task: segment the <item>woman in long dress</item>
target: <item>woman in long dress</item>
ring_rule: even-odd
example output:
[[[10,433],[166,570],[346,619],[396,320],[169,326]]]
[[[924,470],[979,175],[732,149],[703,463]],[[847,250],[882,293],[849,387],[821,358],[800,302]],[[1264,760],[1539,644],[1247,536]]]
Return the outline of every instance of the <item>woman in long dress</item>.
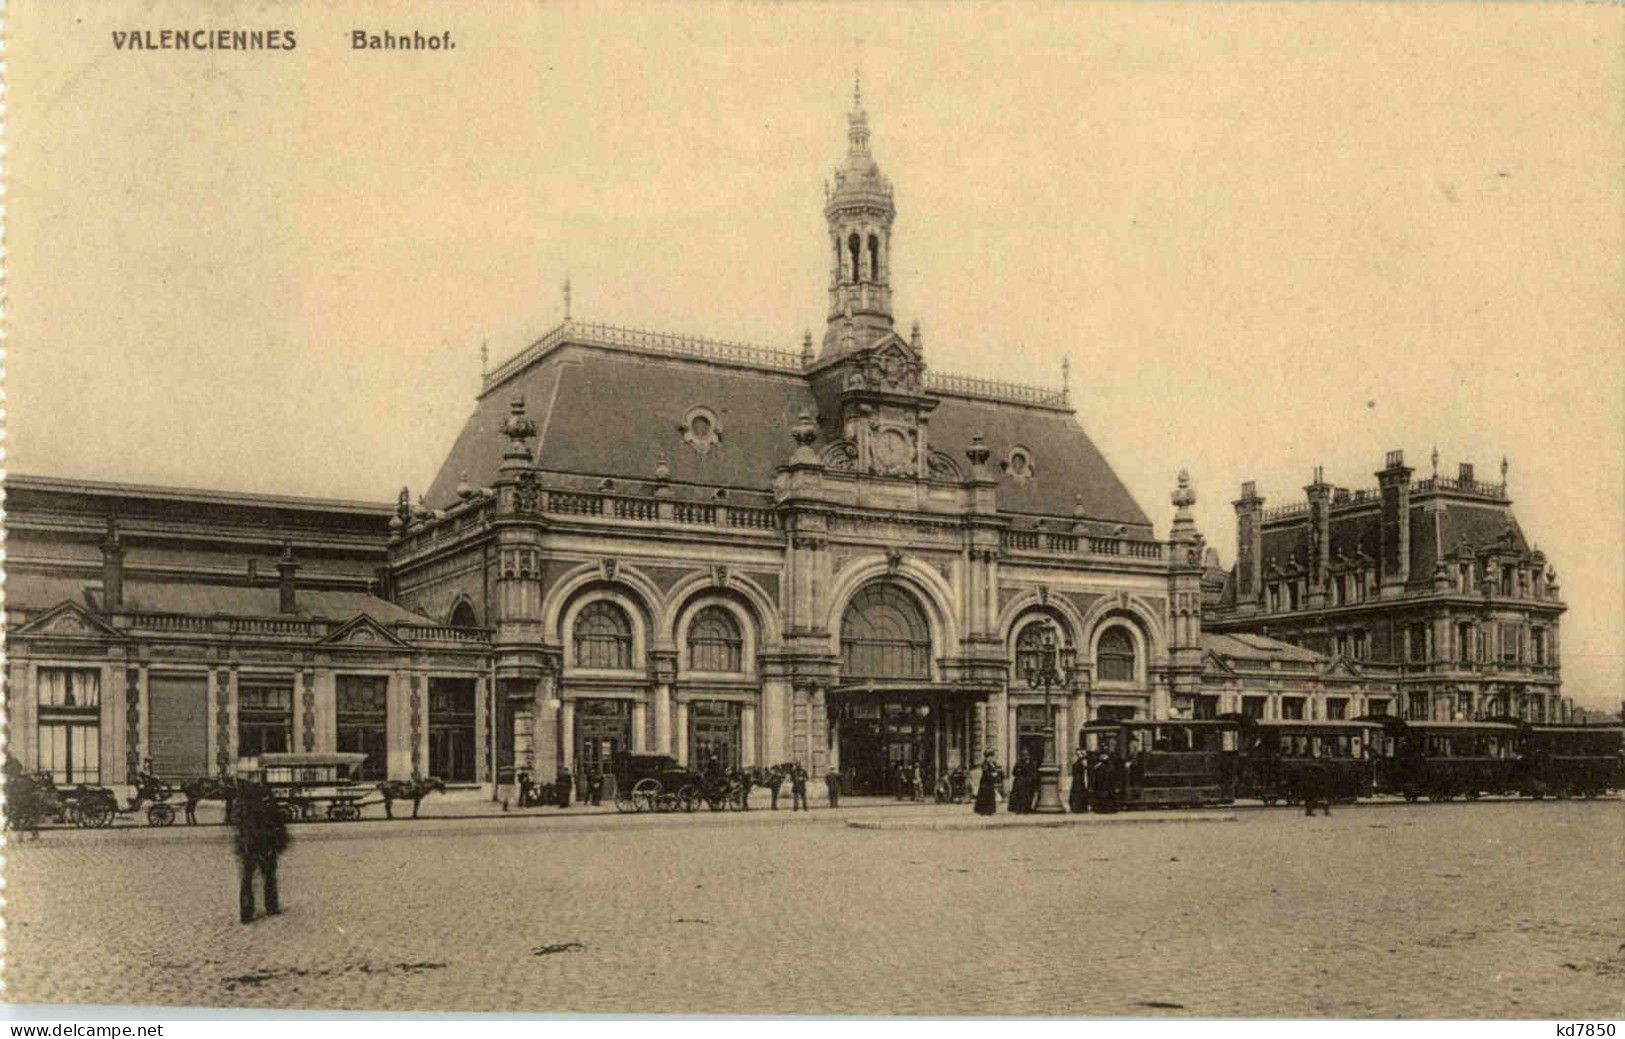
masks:
[[[992,815],[996,813],[997,803],[997,790],[1000,777],[1000,770],[995,760],[994,751],[988,750],[985,755],[973,810],[980,815]]]

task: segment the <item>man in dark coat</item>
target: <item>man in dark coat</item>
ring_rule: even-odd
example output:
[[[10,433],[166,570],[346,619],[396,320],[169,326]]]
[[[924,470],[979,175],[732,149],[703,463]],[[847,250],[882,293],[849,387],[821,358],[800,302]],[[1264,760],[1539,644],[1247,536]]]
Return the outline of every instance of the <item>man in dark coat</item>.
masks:
[[[798,762],[793,768],[791,775],[792,810],[808,810],[807,795],[807,785],[808,773],[804,766]]]
[[[574,778],[573,773],[567,770],[561,770],[554,781],[554,802],[557,807],[568,808],[571,802]]]
[[[839,803],[839,790],[840,772],[836,769],[830,769],[826,772],[825,781],[829,808],[837,808]]]
[[[289,839],[285,821],[269,788],[261,783],[246,783],[241,788],[231,813],[234,828],[233,845],[240,867],[240,921],[246,925],[255,918],[254,877],[257,871],[261,875],[266,916],[277,915],[280,911],[277,877],[278,854],[286,848]]]
[[[1088,762],[1085,748],[1079,747],[1070,766],[1071,784],[1069,795],[1069,808],[1072,813],[1081,814],[1087,812],[1087,785]]]
[[[781,789],[785,776],[785,769],[781,766],[775,766],[769,772],[766,784],[770,790],[771,798],[770,808],[776,811]]]

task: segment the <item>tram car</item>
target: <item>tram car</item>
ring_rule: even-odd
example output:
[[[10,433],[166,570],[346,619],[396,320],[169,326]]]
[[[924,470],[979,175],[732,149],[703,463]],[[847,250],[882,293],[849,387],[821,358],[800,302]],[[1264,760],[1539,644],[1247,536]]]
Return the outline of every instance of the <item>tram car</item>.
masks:
[[[1302,802],[1310,793],[1349,803],[1370,796],[1374,791],[1379,764],[1388,748],[1383,722],[1371,720],[1263,720],[1235,716],[1241,732],[1236,797],[1261,800],[1267,805],[1279,802]]]
[[[1598,797],[1625,786],[1625,725],[1563,725],[1531,724],[1523,727],[1519,749],[1522,769],[1519,785],[1520,792],[1536,799],[1544,797]]]
[[[1405,721],[1389,718],[1385,723],[1386,752],[1379,759],[1375,790],[1414,801],[1424,797],[1438,802],[1460,797],[1475,799],[1483,794],[1502,795],[1520,790],[1523,769],[1518,753],[1526,728],[1516,723],[1497,721]]]
[[[1091,790],[1092,800],[1119,808],[1180,807],[1230,803],[1234,800],[1240,728],[1234,720],[1169,720],[1163,721],[1116,719],[1090,721],[1080,729],[1080,742],[1094,766],[1091,770],[1092,782],[1106,784],[1110,788]]]

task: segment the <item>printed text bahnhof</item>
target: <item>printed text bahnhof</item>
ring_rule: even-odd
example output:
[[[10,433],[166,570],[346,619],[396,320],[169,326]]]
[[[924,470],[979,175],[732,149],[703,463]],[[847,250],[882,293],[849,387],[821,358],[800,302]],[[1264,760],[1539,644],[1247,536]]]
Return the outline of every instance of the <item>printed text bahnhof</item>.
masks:
[[[184,30],[115,30],[111,35],[115,49],[132,51],[293,50],[297,47],[296,33],[291,29],[258,30],[205,29]],[[449,30],[427,33],[419,31],[371,33],[360,28],[347,33],[351,50],[449,50],[456,47]]]

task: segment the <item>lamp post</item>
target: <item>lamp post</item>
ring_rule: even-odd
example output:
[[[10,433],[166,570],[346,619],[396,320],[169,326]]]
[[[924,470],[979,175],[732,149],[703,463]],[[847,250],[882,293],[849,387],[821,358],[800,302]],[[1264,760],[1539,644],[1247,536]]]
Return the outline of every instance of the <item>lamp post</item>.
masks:
[[[1043,763],[1038,767],[1039,795],[1034,811],[1060,813],[1065,811],[1060,795],[1059,784],[1060,767],[1056,760],[1056,725],[1051,700],[1051,687],[1066,684],[1076,656],[1074,649],[1058,645],[1055,626],[1046,623],[1039,631],[1038,644],[1025,650],[1018,664],[1030,688],[1042,688],[1044,695],[1045,717],[1045,745]]]

